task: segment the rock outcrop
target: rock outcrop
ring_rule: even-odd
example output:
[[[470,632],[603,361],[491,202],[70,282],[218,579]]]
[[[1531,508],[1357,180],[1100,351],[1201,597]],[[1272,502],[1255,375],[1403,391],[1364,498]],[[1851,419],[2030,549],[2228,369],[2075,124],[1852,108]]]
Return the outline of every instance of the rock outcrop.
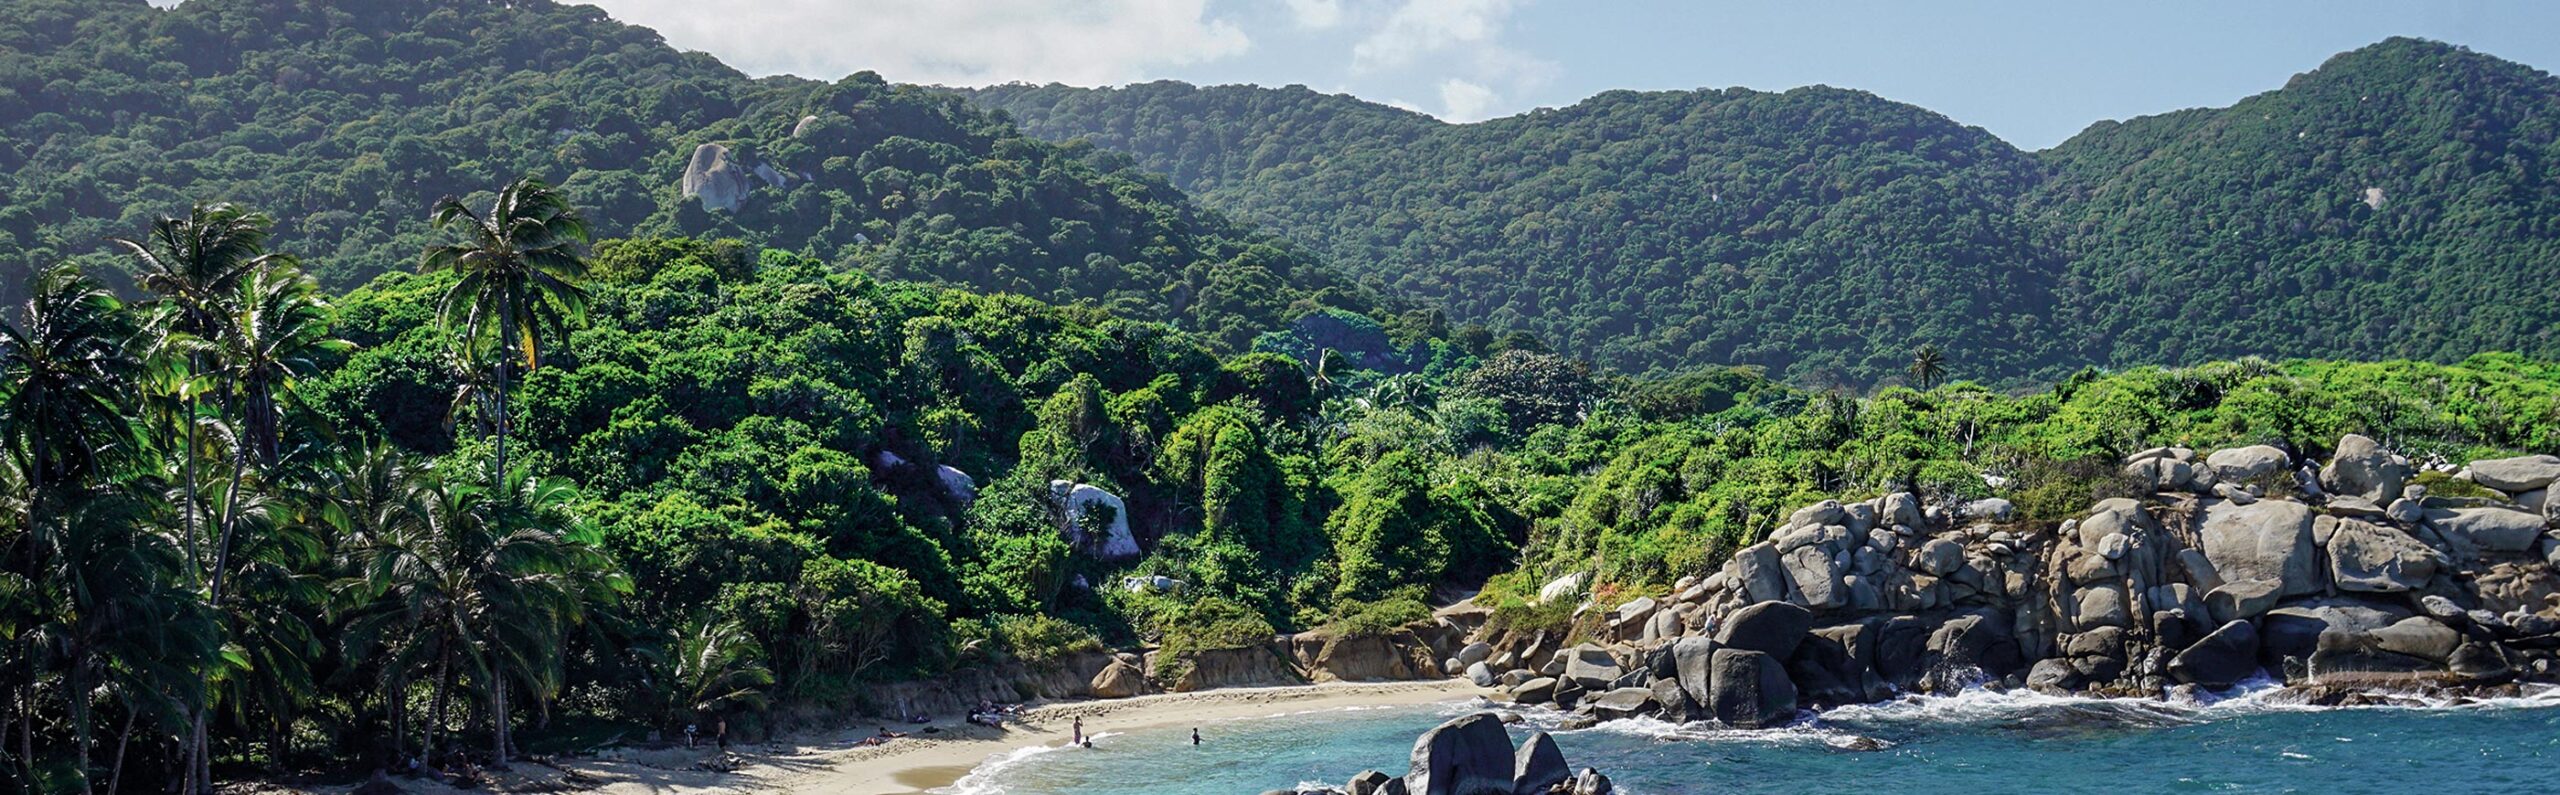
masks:
[[[1407,774],[1397,778],[1372,769],[1352,776],[1344,787],[1312,786],[1267,791],[1264,795],[1614,795],[1614,788],[1605,775],[1589,768],[1575,774],[1555,742],[1544,732],[1531,732],[1515,750],[1500,716],[1487,712],[1480,712],[1446,721],[1417,738],[1407,761]]]
[[[1141,551],[1130,529],[1126,505],[1120,497],[1096,486],[1057,479],[1051,483],[1052,496],[1066,516],[1065,533],[1071,546],[1102,560],[1120,560],[1139,556]]]
[[[680,188],[682,197],[698,199],[704,211],[734,211],[753,188],[748,169],[734,160],[727,146],[715,143],[705,143],[696,147],[681,178]]]
[[[2544,512],[2560,475],[2560,457],[2536,456],[2473,462],[2462,476],[2492,490],[2493,497],[2435,497],[2413,483],[2415,466],[2370,438],[2348,435],[2328,461],[2304,460],[2273,446],[2211,452],[2162,447],[2129,457],[2122,472],[2143,494],[2100,500],[2080,517],[2055,523],[2022,520],[2012,507],[1974,502],[1932,506],[1911,493],[1805,506],[1763,540],[1736,551],[1722,569],[1596,614],[1591,637],[1569,647],[1561,634],[1509,632],[1492,637],[1479,674],[1515,703],[1571,710],[1583,723],[1640,714],[1758,728],[1792,721],[1799,710],[1979,686],[2115,696],[2168,696],[2174,688],[2221,689],[2260,679],[2304,688],[2477,689],[2560,674],[2560,538]]]

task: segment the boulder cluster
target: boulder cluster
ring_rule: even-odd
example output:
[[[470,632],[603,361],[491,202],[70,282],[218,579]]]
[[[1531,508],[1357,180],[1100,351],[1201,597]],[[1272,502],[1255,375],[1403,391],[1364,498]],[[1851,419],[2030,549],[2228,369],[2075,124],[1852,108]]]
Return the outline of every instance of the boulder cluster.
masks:
[[[2214,451],[2162,448],[2129,456],[2120,474],[2136,496],[2101,500],[2080,517],[2052,525],[2022,521],[2003,499],[1934,505],[1905,492],[1849,504],[1827,501],[1800,509],[1765,540],[1739,550],[1719,572],[1680,580],[1670,595],[1584,607],[1586,642],[1564,647],[1561,632],[1504,631],[1468,646],[1443,664],[1520,705],[1552,705],[1583,723],[1640,715],[1758,728],[1792,721],[1799,710],[1980,686],[2095,695],[2171,697],[2265,678],[2329,698],[2351,700],[2404,692],[2478,692],[2553,676],[2560,663],[2560,538],[2551,529],[2560,456],[2475,461],[2427,492],[2417,467],[2369,438],[2350,435],[2326,462],[2307,461],[2269,445]],[[1579,593],[1576,573],[1551,590]]]
[[[1545,732],[1533,732],[1515,749],[1512,745],[1503,719],[1492,713],[1479,712],[1442,723],[1417,738],[1410,755],[1408,773],[1398,778],[1372,769],[1352,777],[1344,787],[1268,791],[1263,795],[1611,795],[1615,790],[1608,777],[1590,768],[1575,774],[1552,739]]]

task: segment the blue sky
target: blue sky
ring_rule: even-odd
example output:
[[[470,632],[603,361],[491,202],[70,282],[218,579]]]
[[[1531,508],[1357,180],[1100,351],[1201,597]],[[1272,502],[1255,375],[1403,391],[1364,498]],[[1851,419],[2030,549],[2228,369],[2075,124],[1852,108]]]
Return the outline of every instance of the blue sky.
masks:
[[[2069,3],[1975,0],[1900,2],[1425,0],[592,0],[623,20],[657,28],[676,46],[707,51],[750,73],[832,78],[867,68],[899,81],[968,85],[1015,81],[1105,85],[1169,78],[1201,83],[1301,84],[1467,121],[1568,104],[1604,90],[1743,86],[1770,91],[1817,83],[1860,89],[1930,108],[2031,149],[2051,146],[2093,122],[2233,101],[2275,87],[2336,53],[2398,34],[2440,39],[2547,70],[2560,67],[2560,1],[2376,2],[2371,0]]]

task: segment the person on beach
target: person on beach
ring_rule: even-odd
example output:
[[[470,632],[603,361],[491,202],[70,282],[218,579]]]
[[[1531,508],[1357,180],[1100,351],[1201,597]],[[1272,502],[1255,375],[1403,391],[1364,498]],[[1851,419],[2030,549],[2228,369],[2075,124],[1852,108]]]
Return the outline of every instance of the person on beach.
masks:
[[[1196,727],[1191,730],[1191,744],[1198,746],[1202,744],[1202,740],[1198,729]]]
[[[687,739],[687,748],[694,747],[698,731],[698,724],[689,722],[684,729],[684,733]]]
[[[728,750],[728,744],[726,736],[726,727],[725,718],[716,719],[714,734],[719,749],[724,752]]]
[[[1082,719],[1079,717],[1074,719],[1073,723],[1072,744],[1081,745],[1089,747],[1089,743],[1085,742],[1082,727]]]

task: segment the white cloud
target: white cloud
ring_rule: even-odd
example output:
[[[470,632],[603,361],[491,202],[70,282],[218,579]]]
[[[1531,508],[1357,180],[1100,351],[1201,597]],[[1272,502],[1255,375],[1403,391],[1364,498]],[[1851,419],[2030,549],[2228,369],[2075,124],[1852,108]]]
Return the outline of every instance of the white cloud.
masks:
[[[1343,20],[1343,9],[1341,0],[1284,0],[1298,26],[1305,29],[1318,30],[1334,28]]]
[[[1354,70],[1397,68],[1421,58],[1456,49],[1493,45],[1515,4],[1514,0],[1404,0],[1373,33],[1353,46]]]
[[[1485,112],[1497,97],[1489,87],[1462,79],[1451,78],[1443,81],[1438,87],[1444,109],[1439,117],[1447,121],[1462,123],[1479,121],[1485,118]]]
[[[1205,0],[931,0],[760,0],[729,2],[694,0],[590,0],[623,21],[655,28],[677,47],[707,51],[744,71],[757,74],[787,73],[827,80],[869,68],[894,81],[964,85],[1017,81],[1104,85],[1153,77],[1161,67],[1201,63],[1240,54],[1252,46],[1249,37],[1233,23],[1208,16]]]

